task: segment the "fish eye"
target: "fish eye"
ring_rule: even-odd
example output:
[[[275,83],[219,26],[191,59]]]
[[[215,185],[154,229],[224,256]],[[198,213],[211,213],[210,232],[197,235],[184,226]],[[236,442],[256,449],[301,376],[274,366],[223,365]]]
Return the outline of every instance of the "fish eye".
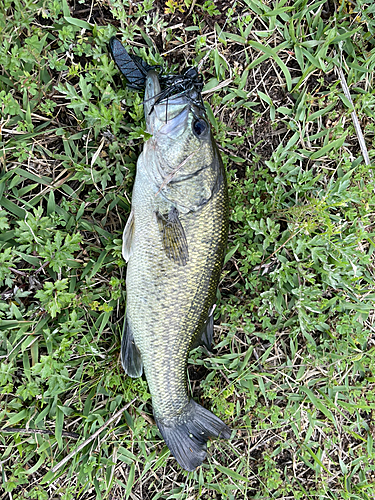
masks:
[[[198,137],[201,137],[205,133],[208,128],[208,126],[204,119],[196,119],[193,123],[192,127],[193,129],[194,134]]]

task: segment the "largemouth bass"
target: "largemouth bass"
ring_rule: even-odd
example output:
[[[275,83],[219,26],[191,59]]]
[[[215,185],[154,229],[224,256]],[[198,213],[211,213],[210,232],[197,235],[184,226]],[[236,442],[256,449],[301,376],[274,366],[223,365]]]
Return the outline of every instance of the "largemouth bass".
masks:
[[[132,198],[132,209],[124,231],[123,242],[123,256],[128,262],[126,279],[127,297],[126,317],[121,349],[121,360],[126,373],[132,377],[139,377],[144,369],[152,397],[153,411],[156,423],[170,451],[184,469],[191,471],[201,464],[206,455],[207,440],[211,437],[230,438],[231,431],[219,418],[189,397],[187,389],[186,370],[188,353],[192,347],[202,342],[210,346],[214,327],[212,310],[222,266],[228,231],[228,194],[224,168],[201,102],[200,93],[194,86],[188,91],[162,99],[159,78],[155,70],[150,70],[146,76],[144,107],[148,133],[152,135],[147,141],[139,158]]]

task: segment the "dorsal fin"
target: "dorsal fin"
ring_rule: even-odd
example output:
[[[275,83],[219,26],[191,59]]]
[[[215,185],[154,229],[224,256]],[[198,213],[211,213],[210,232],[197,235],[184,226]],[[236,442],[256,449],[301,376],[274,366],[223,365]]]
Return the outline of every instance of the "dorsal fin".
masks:
[[[212,352],[212,346],[211,348],[213,338],[214,320],[213,313],[217,305],[214,305],[211,310],[207,319],[203,325],[201,332],[197,336],[189,349],[193,349],[202,345],[206,347],[208,351]]]

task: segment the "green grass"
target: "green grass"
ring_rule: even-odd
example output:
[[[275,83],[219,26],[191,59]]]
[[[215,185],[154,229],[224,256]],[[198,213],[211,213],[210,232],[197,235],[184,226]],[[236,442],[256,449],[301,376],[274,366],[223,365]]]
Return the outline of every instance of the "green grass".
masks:
[[[371,164],[375,157],[374,126],[375,9],[371,1],[250,0],[218,3],[171,0],[156,7],[148,0],[135,4],[124,1],[81,3],[2,0],[0,4],[0,294],[0,447],[2,484],[0,499],[216,499],[373,500],[375,489],[374,413],[375,409],[375,313],[374,256],[375,174],[362,154],[352,115],[355,110]],[[122,231],[128,215],[137,158],[146,135],[141,96],[125,87],[107,51],[107,41],[115,34],[151,64],[163,64],[167,72],[198,65],[205,79],[207,109],[228,173],[230,197],[230,232],[227,257],[218,294],[215,333],[216,351],[211,357],[199,348],[190,354],[189,375],[194,397],[236,429],[231,440],[210,442],[207,460],[196,472],[186,473],[175,463],[153,423],[150,397],[145,379],[132,380],[124,376],[119,360],[120,337],[126,300],[125,279],[126,266],[121,256]],[[336,68],[342,67],[353,104],[344,91]]]

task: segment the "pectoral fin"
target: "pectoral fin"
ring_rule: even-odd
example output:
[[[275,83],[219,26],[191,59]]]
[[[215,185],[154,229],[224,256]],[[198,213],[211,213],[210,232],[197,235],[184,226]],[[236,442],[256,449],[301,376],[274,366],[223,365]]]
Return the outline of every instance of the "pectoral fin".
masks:
[[[132,210],[129,216],[123,232],[123,237],[122,254],[125,261],[128,262],[129,259],[132,253],[132,243],[134,232],[134,211]]]
[[[179,211],[173,206],[167,215],[163,215],[158,212],[156,214],[162,238],[163,247],[168,258],[179,264],[177,265],[185,266],[189,260],[188,245],[184,229],[179,218]]]
[[[125,318],[124,328],[121,345],[121,360],[124,370],[130,377],[134,378],[141,377],[143,370],[143,365],[141,355],[139,350],[135,343],[134,338],[129,322],[127,318]]]

